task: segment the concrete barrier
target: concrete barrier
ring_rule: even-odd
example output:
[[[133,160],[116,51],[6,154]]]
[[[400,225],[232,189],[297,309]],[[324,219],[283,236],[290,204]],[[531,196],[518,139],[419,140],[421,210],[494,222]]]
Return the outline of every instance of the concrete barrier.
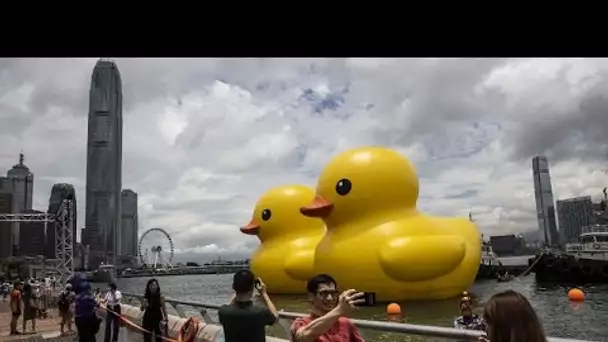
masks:
[[[201,319],[195,341],[198,342],[224,342],[222,325],[216,324],[208,324],[203,320]],[[122,315],[127,319],[140,326],[142,325],[143,314],[140,308],[123,304],[121,306]],[[169,315],[168,320],[168,336],[176,341],[178,338],[179,331],[187,320],[187,318],[181,318],[177,316]],[[121,329],[127,330],[121,333],[128,335],[124,338],[128,341],[143,341],[143,334],[139,331],[127,325]],[[288,342],[288,340],[268,336],[266,339],[267,342]],[[103,336],[105,333],[105,327],[102,326],[97,337],[98,341],[103,340]]]

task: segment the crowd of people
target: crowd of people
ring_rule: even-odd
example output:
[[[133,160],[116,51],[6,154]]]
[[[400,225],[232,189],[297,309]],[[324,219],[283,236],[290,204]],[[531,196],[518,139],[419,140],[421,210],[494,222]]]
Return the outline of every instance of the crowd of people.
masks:
[[[327,274],[319,274],[309,280],[306,288],[311,305],[310,311],[306,316],[295,319],[290,326],[290,339],[294,342],[363,342],[364,340],[358,329],[348,317],[355,310],[364,303],[364,294],[351,288],[340,293],[336,280]],[[479,338],[479,342],[547,342],[542,324],[527,298],[515,291],[509,290],[494,295],[486,304],[481,317],[473,313],[473,299],[465,292],[460,302],[461,315],[453,322],[456,329],[476,330],[484,332]],[[279,315],[274,305],[266,292],[266,287],[261,279],[256,278],[248,269],[235,273],[233,283],[234,295],[228,304],[221,307],[217,313],[224,330],[225,342],[262,342],[266,340],[265,327],[277,322]],[[253,305],[252,297],[256,289],[263,299],[264,306]]]
[[[29,279],[24,282],[18,281],[11,285],[6,283],[2,284],[3,301],[10,300],[9,305],[11,309],[12,316],[10,326],[10,335],[19,335],[27,332],[27,323],[30,322],[31,326],[31,333],[36,333],[36,319],[47,319],[47,312],[52,296],[52,287],[50,282],[43,279]],[[18,320],[22,317],[22,332],[17,331]]]
[[[306,288],[311,305],[308,315],[293,320],[290,329],[290,340],[296,342],[364,342],[363,336],[349,318],[350,314],[364,303],[364,293],[351,289],[340,292],[336,280],[327,274],[319,274],[309,279]],[[529,302],[522,294],[508,290],[494,295],[486,304],[482,315],[475,315],[473,299],[466,291],[460,301],[461,316],[455,319],[454,328],[483,331],[479,342],[547,342],[541,322]],[[60,329],[62,334],[73,334],[72,321],[76,325],[78,342],[94,342],[102,324],[99,313],[100,304],[105,306],[105,321],[104,342],[117,342],[121,325],[121,312],[122,294],[113,282],[104,294],[98,289],[93,292],[87,280],[76,278],[67,285],[58,297],[57,306],[60,317]],[[266,342],[266,327],[275,324],[279,319],[279,313],[268,294],[264,282],[248,270],[241,270],[234,275],[232,287],[234,292],[229,301],[218,310],[219,321],[223,328],[224,342]],[[157,279],[152,278],[147,282],[141,304],[142,316],[142,330],[145,342],[162,342],[167,335],[167,314],[165,302]],[[9,332],[13,335],[25,333],[27,322],[31,322],[31,330],[35,333],[37,312],[36,295],[29,282],[19,283],[14,284],[10,294],[10,306],[12,314]],[[22,332],[17,331],[18,320],[23,315]],[[259,305],[254,302],[256,291],[263,305]]]

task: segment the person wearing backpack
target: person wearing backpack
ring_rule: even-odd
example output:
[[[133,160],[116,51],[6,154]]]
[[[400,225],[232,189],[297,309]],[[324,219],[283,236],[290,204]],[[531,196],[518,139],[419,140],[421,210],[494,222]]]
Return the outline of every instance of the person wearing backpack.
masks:
[[[61,319],[60,327],[61,335],[64,335],[64,328],[67,323],[68,333],[71,334],[73,333],[72,326],[72,312],[71,308],[74,300],[74,296],[71,284],[67,284],[65,289],[60,295],[59,300],[57,305],[58,309]]]

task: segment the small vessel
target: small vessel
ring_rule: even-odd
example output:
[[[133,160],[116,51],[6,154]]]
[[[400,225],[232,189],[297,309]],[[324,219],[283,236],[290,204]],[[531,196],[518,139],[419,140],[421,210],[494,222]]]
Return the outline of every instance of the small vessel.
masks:
[[[491,244],[489,242],[483,241],[482,246],[482,250],[480,264],[476,278],[477,279],[496,279],[497,274],[499,270],[502,265],[497,256],[493,251]]]
[[[566,282],[570,281],[578,283],[608,283],[608,225],[604,224],[597,224],[589,226],[583,227],[578,243],[567,244],[564,252],[552,252],[547,250],[536,256],[533,262],[537,263],[532,269],[538,279],[548,281],[562,281]]]
[[[497,282],[508,282],[514,279],[515,277],[507,272],[501,274],[500,273],[496,275],[497,279]]]
[[[114,281],[117,277],[117,271],[114,265],[108,264],[101,264],[97,270],[93,272],[92,278],[92,282],[97,283],[109,283]]]

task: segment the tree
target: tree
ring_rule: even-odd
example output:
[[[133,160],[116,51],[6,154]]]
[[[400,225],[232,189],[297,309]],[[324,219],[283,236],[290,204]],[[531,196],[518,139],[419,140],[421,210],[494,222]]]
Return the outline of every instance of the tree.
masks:
[[[200,265],[198,263],[189,261],[186,264],[186,266],[191,267],[200,267]]]

